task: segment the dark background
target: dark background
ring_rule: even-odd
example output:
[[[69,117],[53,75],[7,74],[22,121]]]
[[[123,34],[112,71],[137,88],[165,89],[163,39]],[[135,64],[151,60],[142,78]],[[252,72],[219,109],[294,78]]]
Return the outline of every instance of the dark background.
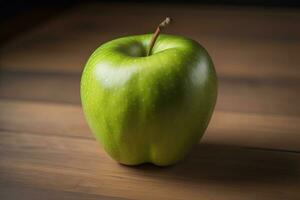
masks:
[[[53,1],[47,0],[45,1],[4,1],[0,2],[0,23],[1,27],[0,34],[0,42],[4,42],[29,29],[36,26],[46,20],[54,16],[56,16],[64,10],[76,5],[80,4],[84,4],[96,2],[107,3],[113,3],[117,4],[120,3],[124,4],[128,3],[143,4],[154,4],[158,5],[165,4],[177,4],[202,5],[223,6],[258,7],[278,7],[291,9],[300,7],[300,2],[295,0],[197,0],[199,1],[191,0],[156,0],[146,1],[144,0],[140,1],[136,0],[122,1],[115,0],[99,1],[95,1],[90,0],[86,1],[74,0],[64,0],[60,1],[56,0]]]

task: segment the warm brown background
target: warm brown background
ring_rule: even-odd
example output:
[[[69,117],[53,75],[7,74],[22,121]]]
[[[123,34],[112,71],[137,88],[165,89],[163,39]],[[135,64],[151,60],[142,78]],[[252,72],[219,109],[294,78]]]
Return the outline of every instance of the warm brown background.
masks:
[[[1,44],[0,52],[0,199],[185,199],[300,199],[300,54],[300,9],[223,7],[191,5],[135,5],[94,3],[68,9],[50,20]],[[80,75],[85,62],[93,50],[103,42],[123,35],[148,33],[154,31],[155,27],[167,14],[176,20],[167,30],[168,33],[184,35],[199,41],[210,53],[214,61],[219,78],[219,95],[216,110],[204,138],[187,159],[177,165],[161,169],[151,165],[145,165],[133,168],[119,165],[109,158],[92,137],[83,117],[80,105],[79,90]]]

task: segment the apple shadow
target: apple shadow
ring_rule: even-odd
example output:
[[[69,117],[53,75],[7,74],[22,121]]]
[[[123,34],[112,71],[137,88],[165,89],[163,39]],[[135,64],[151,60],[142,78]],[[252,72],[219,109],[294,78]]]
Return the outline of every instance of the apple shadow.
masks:
[[[168,167],[159,167],[152,164],[145,164],[134,167],[125,167],[129,170],[140,175],[147,176],[154,176],[158,178],[169,179],[180,179],[188,181],[193,181],[200,182],[204,180],[221,182],[224,184],[236,181],[240,183],[243,182],[252,182],[256,183],[263,182],[286,182],[290,183],[295,182],[299,183],[300,171],[300,157],[298,153],[256,149],[228,146],[223,146],[212,144],[198,144],[187,158],[179,163]]]

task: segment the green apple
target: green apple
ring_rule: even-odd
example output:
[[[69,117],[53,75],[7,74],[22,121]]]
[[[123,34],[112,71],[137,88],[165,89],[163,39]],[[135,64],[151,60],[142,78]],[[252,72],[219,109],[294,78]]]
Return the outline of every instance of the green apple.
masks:
[[[83,72],[81,82],[81,97],[83,109],[88,123],[94,135],[111,157],[122,164],[131,165],[136,165],[149,162],[160,166],[171,165],[182,159],[199,140],[202,136],[209,122],[215,106],[217,95],[217,76],[211,58],[205,49],[195,41],[182,37],[162,34],[158,36],[150,55],[146,55],[151,39],[151,33],[146,35],[130,36],[112,40],[100,46],[90,57]]]

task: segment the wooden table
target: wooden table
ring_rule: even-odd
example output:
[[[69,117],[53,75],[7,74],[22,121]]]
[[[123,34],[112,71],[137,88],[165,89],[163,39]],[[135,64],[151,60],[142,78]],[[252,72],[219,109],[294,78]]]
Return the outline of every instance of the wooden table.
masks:
[[[0,199],[76,199],[229,199],[300,199],[300,23],[300,9],[259,8],[215,7],[174,5],[151,5],[97,4],[76,6],[53,19],[0,46]],[[217,106],[207,132],[201,142],[184,161],[174,166],[163,168],[147,165],[136,167],[125,167],[111,160],[93,138],[82,115],[79,96],[79,82],[82,69],[90,53],[104,41],[123,35],[152,32],[157,23],[167,15],[171,16],[176,20],[167,32],[191,37],[203,44],[211,54],[218,73],[220,85]]]

